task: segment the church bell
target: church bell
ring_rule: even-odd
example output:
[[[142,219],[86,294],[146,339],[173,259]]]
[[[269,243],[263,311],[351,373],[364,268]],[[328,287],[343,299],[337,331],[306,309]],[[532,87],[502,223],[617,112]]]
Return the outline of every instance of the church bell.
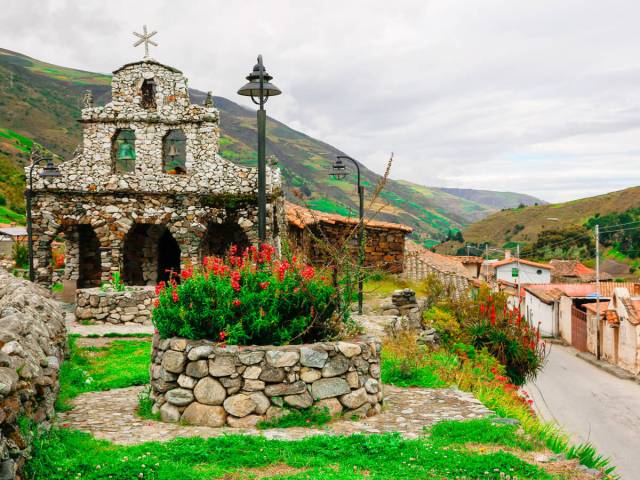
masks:
[[[129,142],[125,140],[124,142],[120,144],[118,151],[118,160],[135,160],[135,151],[133,147]]]

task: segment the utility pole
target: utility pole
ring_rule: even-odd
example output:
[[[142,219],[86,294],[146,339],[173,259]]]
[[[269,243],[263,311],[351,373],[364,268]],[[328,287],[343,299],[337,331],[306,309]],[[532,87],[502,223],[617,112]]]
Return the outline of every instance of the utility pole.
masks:
[[[601,342],[600,319],[600,270],[599,247],[599,236],[600,232],[599,228],[599,224],[595,224],[595,248],[596,276],[596,318],[597,340],[596,353],[597,359],[601,359],[601,351],[600,346]]]
[[[520,286],[520,246],[518,242],[516,245],[516,252],[517,272],[516,283],[517,289],[518,309],[519,309],[521,305]]]
[[[485,243],[485,280],[488,284],[489,283],[489,279],[488,274],[489,274],[488,255],[488,243]]]

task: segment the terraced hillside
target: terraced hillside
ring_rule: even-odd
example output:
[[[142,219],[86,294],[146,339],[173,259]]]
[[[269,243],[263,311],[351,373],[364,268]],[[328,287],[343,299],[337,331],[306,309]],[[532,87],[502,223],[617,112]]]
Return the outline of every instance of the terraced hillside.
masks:
[[[0,194],[8,206],[19,213],[22,209],[24,181],[21,170],[27,159],[30,146],[35,141],[64,158],[72,154],[82,135],[78,121],[83,91],[90,89],[97,104],[108,101],[110,94],[110,76],[51,65],[11,51],[0,49]],[[540,200],[515,194],[508,196],[501,193],[484,192],[478,202],[469,196],[469,191],[459,192],[390,180],[374,210],[381,209],[376,218],[407,224],[414,228],[414,239],[428,244],[445,236],[450,229],[459,229],[501,208],[516,207],[521,201],[530,204]],[[327,174],[330,163],[341,150],[288,127],[282,123],[270,118],[268,122],[267,154],[276,155],[283,170],[287,196],[298,203],[301,195],[307,204],[319,210],[349,215],[355,214],[357,198],[351,178],[341,181],[332,180]],[[215,97],[214,102],[221,112],[222,137],[220,146],[221,154],[233,162],[255,165],[256,159],[255,145],[256,137],[255,113],[225,98]],[[372,191],[379,180],[379,175],[362,166],[364,181],[368,191]],[[191,90],[192,100],[197,103],[204,99],[204,92]]]

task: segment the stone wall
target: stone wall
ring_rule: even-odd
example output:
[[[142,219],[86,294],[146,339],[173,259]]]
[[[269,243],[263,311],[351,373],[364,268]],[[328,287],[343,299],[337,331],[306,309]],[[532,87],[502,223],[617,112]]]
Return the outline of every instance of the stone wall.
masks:
[[[271,346],[221,346],[209,341],[195,341],[176,338],[163,340],[154,335],[151,371],[152,395],[155,401],[154,410],[160,413],[162,420],[215,427],[228,426],[246,428],[255,426],[260,420],[278,417],[288,409],[308,408],[314,405],[320,408],[327,407],[332,416],[342,413],[346,415],[370,416],[380,412],[383,398],[380,380],[380,343],[370,338],[351,341],[275,347]]]
[[[152,304],[155,294],[154,287],[127,287],[126,291],[104,291],[100,288],[78,289],[76,293],[76,318],[80,320],[89,320],[114,324],[121,324],[130,322],[150,324],[151,320]]]
[[[0,269],[0,479],[20,478],[20,471],[30,451],[29,436],[18,427],[19,418],[29,418],[40,426],[47,426],[54,412],[54,405],[59,387],[58,373],[65,352],[66,336],[63,312],[45,289],[38,287],[27,281],[18,279]]]

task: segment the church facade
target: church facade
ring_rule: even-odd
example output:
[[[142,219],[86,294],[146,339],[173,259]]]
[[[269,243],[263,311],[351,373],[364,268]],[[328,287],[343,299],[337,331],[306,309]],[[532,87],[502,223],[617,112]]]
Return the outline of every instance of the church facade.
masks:
[[[103,106],[94,106],[90,94],[85,97],[80,121],[83,125],[83,141],[73,158],[59,165],[60,177],[38,179],[33,188],[33,224],[36,278],[39,283],[50,284],[52,277],[52,242],[65,240],[65,287],[84,288],[98,286],[117,271],[128,285],[150,285],[167,278],[168,271],[178,272],[187,266],[197,264],[206,256],[223,254],[232,243],[242,247],[257,243],[257,169],[236,165],[218,155],[219,115],[209,96],[203,105],[191,104],[186,79],[180,71],[147,58],[141,61],[125,65],[112,74],[112,101]],[[267,241],[279,246],[279,228],[283,221],[283,201],[279,168],[267,166]]]

